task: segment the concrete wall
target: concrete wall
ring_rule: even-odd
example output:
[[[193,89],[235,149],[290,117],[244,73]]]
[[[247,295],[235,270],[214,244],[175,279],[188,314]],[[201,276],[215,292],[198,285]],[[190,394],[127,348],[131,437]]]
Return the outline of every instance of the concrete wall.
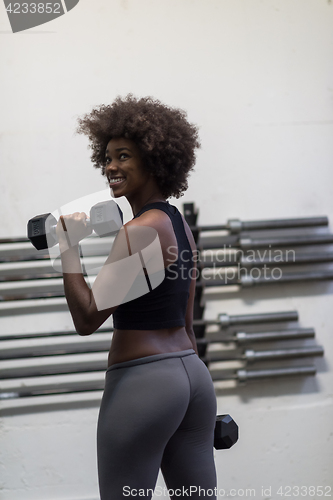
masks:
[[[104,181],[91,166],[85,138],[74,135],[76,117],[90,110],[93,105],[110,102],[119,94],[152,95],[171,105],[187,109],[190,120],[200,125],[202,145],[188,191],[181,200],[169,200],[180,208],[183,202],[195,201],[200,210],[199,223],[204,224],[222,223],[229,218],[251,219],[327,215],[333,220],[333,112],[333,6],[329,0],[117,0],[110,2],[81,0],[72,11],[52,22],[25,32],[12,34],[4,7],[0,7],[1,81],[1,214],[0,237],[25,235],[26,220],[38,213],[49,212],[72,200],[105,188]],[[315,361],[319,372],[315,378],[260,383],[218,392],[219,413],[230,412],[240,425],[241,437],[237,446],[226,452],[216,452],[219,486],[236,498],[251,495],[242,490],[253,488],[257,498],[284,498],[277,492],[288,493],[287,486],[320,486],[331,488],[332,452],[332,284],[328,282],[246,290],[238,294],[212,295],[206,305],[205,318],[213,318],[223,310],[230,314],[298,309],[302,326],[315,326],[318,343],[325,347],[325,360]],[[93,500],[98,498],[95,450],[97,407],[1,418],[0,475],[0,500],[53,499]],[[28,316],[0,319],[0,327],[10,331],[70,328],[70,315],[49,313],[33,319]],[[125,199],[121,203],[127,219],[131,216]]]

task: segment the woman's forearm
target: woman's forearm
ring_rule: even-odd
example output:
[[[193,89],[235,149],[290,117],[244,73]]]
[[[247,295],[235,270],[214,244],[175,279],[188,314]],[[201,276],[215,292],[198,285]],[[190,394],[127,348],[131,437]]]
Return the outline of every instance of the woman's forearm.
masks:
[[[64,286],[65,294],[69,309],[76,329],[79,334],[84,335],[91,332],[89,326],[91,321],[90,312],[92,301],[92,293],[83,276],[80,260],[78,245],[68,247],[66,243],[60,242],[60,246],[63,274]]]

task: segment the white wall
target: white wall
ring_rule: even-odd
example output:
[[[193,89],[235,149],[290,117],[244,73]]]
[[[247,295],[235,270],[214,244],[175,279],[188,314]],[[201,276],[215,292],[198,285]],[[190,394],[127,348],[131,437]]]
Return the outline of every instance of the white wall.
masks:
[[[105,188],[104,181],[91,166],[85,138],[74,135],[76,117],[90,110],[93,105],[110,102],[119,94],[152,95],[169,104],[186,108],[190,120],[200,124],[202,146],[189,189],[181,200],[170,200],[180,208],[184,201],[195,201],[200,210],[200,224],[222,223],[233,216],[245,219],[328,215],[333,221],[333,112],[333,4],[327,0],[117,0],[110,2],[81,0],[71,12],[50,23],[22,33],[12,34],[4,7],[0,7],[1,79],[1,218],[0,237],[25,235],[26,220],[37,214],[51,211],[74,199]],[[331,486],[332,454],[332,283],[318,283],[241,291],[238,295],[217,296],[207,302],[206,318],[215,318],[218,312],[239,313],[298,309],[302,326],[315,326],[318,343],[325,347],[325,360],[317,361],[318,373],[314,379],[261,383],[224,392],[218,399],[219,413],[230,412],[240,424],[241,440],[231,451],[216,453],[219,486],[225,490],[255,488],[257,498],[282,498],[276,494],[279,486]],[[97,412],[97,408],[6,417],[1,420],[0,473],[0,500],[83,499],[97,498],[95,435]],[[29,324],[29,317],[1,320],[0,327],[18,331],[24,322],[25,328],[70,327],[69,314],[45,315],[45,323]],[[126,217],[131,217],[126,201],[121,201]],[[261,494],[261,486],[273,488],[271,494]]]

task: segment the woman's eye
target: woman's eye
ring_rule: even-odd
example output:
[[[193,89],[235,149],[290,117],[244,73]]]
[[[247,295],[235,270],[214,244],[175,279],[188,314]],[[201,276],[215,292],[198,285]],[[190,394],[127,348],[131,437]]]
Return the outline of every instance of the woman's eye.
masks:
[[[129,156],[125,153],[121,153],[119,156],[120,159],[127,159],[128,157]],[[108,165],[112,161],[110,157],[105,157],[105,165]]]

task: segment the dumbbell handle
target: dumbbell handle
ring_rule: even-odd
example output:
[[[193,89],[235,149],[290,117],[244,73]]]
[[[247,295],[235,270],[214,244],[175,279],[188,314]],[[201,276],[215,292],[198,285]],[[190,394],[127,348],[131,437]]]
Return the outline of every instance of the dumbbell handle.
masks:
[[[57,224],[55,225],[50,226],[50,233],[53,235],[51,236],[56,236],[56,230]],[[87,217],[85,220],[85,221],[89,228],[90,225],[91,227],[91,222],[90,217]],[[65,230],[66,232],[66,229]]]

